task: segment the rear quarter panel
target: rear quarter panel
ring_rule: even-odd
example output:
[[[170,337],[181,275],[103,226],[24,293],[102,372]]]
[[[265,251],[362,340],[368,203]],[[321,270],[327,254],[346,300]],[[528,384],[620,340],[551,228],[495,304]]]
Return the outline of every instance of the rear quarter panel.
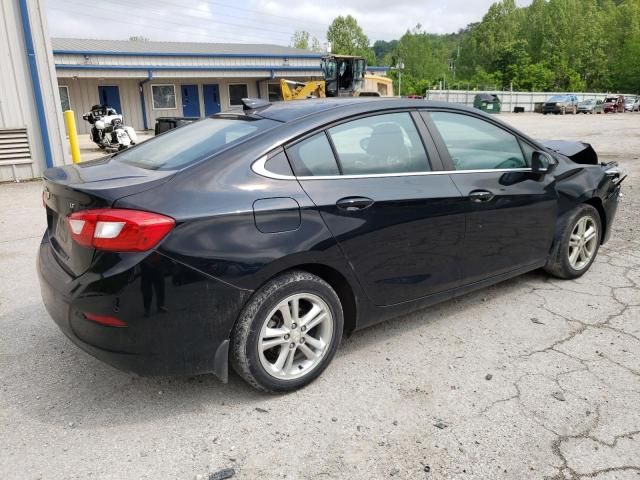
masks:
[[[265,153],[265,147],[255,148],[250,144],[244,148],[229,152],[188,169],[175,176],[171,181],[153,190],[119,200],[116,206],[126,208],[141,208],[165,214],[176,219],[176,227],[157,249],[163,254],[218,279],[243,289],[254,290],[281,271],[303,264],[316,263],[332,267],[348,277],[350,270],[335,240],[322,220],[315,206],[296,180],[277,180],[260,176],[251,170],[251,163]],[[294,230],[266,233],[257,227],[254,216],[254,204],[257,200],[284,199],[294,201],[273,202],[274,205],[285,204],[289,209],[292,203],[298,203],[300,211],[300,226]]]

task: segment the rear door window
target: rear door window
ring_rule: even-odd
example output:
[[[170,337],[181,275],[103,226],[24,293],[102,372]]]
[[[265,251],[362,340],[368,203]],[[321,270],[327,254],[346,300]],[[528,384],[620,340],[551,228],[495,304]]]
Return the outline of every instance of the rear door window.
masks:
[[[287,153],[293,165],[296,175],[301,176],[330,176],[341,175],[330,144],[325,133],[321,132],[303,140],[288,148]]]
[[[426,152],[418,131],[409,113],[404,112],[366,117],[339,125],[328,130],[329,135],[332,141],[344,175],[388,174],[397,173],[423,172],[431,170]]]
[[[481,170],[527,168],[528,166],[519,142],[516,136],[489,122],[469,115],[444,112],[430,112],[430,116],[447,148],[456,170]]]

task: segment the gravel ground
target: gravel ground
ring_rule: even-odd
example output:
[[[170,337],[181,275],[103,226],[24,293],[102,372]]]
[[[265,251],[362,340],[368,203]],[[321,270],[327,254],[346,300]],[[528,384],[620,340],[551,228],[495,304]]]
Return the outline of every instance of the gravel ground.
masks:
[[[640,115],[547,117],[528,115],[501,117],[537,138],[579,138],[591,142],[604,159],[618,159],[630,172],[612,237],[587,276],[575,281],[558,281],[536,272],[360,332],[344,342],[333,363],[318,381],[300,392],[282,396],[261,396],[233,375],[226,386],[209,376],[190,378],[140,378],[116,371],[77,349],[58,331],[41,304],[34,266],[35,252],[44,226],[39,182],[0,185],[0,478],[5,479],[195,479],[226,468],[234,468],[235,478],[344,479],[559,479],[640,480],[640,194]]]

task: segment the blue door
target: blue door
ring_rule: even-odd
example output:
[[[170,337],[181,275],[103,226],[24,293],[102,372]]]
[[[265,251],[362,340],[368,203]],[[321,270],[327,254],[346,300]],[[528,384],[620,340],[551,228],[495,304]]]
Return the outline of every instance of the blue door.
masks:
[[[98,89],[99,96],[99,100],[100,104],[109,106],[115,109],[118,114],[123,114],[121,107],[120,101],[119,90],[118,86],[99,86]]]
[[[188,117],[200,117],[200,108],[198,90],[198,85],[182,85],[181,88],[182,100],[183,116]]]
[[[218,84],[203,85],[204,106],[205,110],[205,116],[209,116],[216,113],[220,112],[221,109],[220,104],[219,88]]]

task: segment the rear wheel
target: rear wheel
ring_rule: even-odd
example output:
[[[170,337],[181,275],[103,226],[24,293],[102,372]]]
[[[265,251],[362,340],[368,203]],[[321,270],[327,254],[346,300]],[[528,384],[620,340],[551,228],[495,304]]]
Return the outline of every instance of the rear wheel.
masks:
[[[578,278],[588,271],[595,259],[600,245],[602,227],[599,214],[595,208],[584,203],[561,219],[558,226],[560,230],[555,247],[545,269],[549,273],[557,278],[568,279]]]
[[[293,271],[273,279],[256,292],[242,312],[233,333],[231,352],[231,363],[235,371],[255,388],[267,392],[287,392],[302,388],[317,378],[333,359],[341,339],[343,326],[343,312],[339,298],[331,286],[319,277],[303,271]]]

